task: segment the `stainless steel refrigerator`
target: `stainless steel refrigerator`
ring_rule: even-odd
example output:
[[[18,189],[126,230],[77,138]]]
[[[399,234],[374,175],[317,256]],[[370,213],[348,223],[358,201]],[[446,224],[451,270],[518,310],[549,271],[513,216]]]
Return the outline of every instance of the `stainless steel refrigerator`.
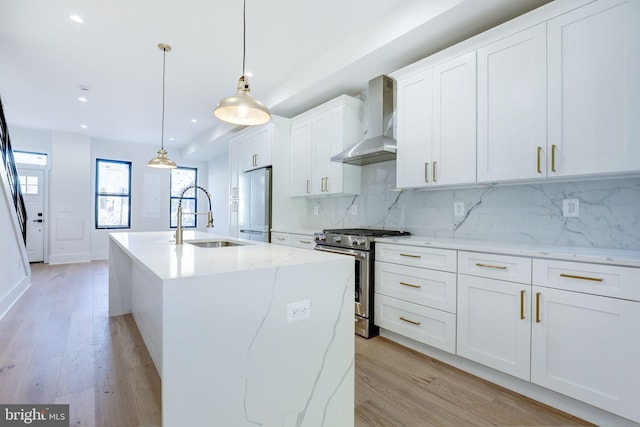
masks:
[[[271,216],[271,168],[263,168],[243,173],[239,178],[238,219],[238,237],[246,239],[265,242],[270,242]]]

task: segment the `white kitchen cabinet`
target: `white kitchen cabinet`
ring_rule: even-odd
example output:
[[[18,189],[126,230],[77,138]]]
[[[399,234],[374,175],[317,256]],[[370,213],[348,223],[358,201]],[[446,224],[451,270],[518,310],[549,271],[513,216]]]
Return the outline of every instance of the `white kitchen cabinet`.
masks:
[[[359,166],[330,161],[332,157],[363,138],[361,124],[362,100],[343,95],[293,118],[291,136],[291,196],[346,195],[359,194],[361,186]]]
[[[241,138],[233,138],[229,144],[229,198],[232,199],[237,199],[239,196],[239,176],[242,172],[242,147]]]
[[[404,188],[473,183],[476,179],[476,52],[470,52],[431,68],[419,71],[405,78],[398,78],[397,111],[397,187]]]
[[[546,177],[547,135],[546,68],[546,24],[542,23],[477,49],[478,102],[477,107],[478,120],[477,153],[477,182],[526,179]]]
[[[315,249],[315,244],[314,235],[310,234],[297,233],[281,232],[271,232],[271,243],[276,244],[295,247],[305,249]]]
[[[637,29],[640,24],[640,1],[603,0],[591,3],[548,21],[548,137],[550,152],[547,161],[550,176],[563,176],[636,171],[640,170],[640,82],[640,40]]]
[[[528,381],[530,376],[530,326],[531,274],[532,262],[530,258],[499,254],[463,251],[458,251],[458,301],[457,354],[482,364]]]
[[[531,369],[531,381],[542,386],[640,423],[640,406],[638,402],[638,385],[640,381],[640,346],[637,329],[640,324],[640,302],[606,297],[544,287],[534,286]]]
[[[282,245],[287,246],[291,246],[291,234],[282,232],[271,232],[271,243],[274,244]]]
[[[268,123],[258,127],[247,128],[243,132],[243,161],[244,171],[248,171],[272,165],[271,147],[273,142],[273,136],[275,133],[273,130],[274,123]]]
[[[455,269],[456,251],[440,249],[406,246],[379,242],[376,246],[376,257],[374,274],[375,304],[374,312],[375,324],[381,328],[389,330],[450,353],[455,353],[456,341],[456,276]]]

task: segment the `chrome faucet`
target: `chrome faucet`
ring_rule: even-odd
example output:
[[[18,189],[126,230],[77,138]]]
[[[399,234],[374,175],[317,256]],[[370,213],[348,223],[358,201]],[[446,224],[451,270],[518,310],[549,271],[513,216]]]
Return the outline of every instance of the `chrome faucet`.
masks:
[[[213,221],[210,193],[202,187],[197,185],[189,185],[183,189],[180,195],[178,203],[177,216],[177,227],[175,235],[175,241],[177,246],[183,244],[183,236],[182,215],[202,215],[207,214],[208,218],[207,224],[207,228],[214,228]],[[181,204],[185,192],[192,188],[202,190],[206,195],[208,199],[209,207],[208,212],[193,212],[183,213]]]

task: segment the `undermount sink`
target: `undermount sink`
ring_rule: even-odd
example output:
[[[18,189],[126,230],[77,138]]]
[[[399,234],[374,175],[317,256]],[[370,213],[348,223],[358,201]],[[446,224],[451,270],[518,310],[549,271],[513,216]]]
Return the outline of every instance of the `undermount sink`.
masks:
[[[183,241],[186,243],[200,247],[205,248],[218,248],[223,247],[240,246],[244,246],[244,244],[236,242],[225,240],[215,239],[217,240],[201,240]]]

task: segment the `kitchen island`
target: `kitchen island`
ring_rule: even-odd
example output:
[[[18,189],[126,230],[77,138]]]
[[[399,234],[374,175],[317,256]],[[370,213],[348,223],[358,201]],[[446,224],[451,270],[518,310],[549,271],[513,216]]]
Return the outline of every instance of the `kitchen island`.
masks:
[[[170,232],[112,233],[110,237],[109,274],[110,316],[132,313],[162,381],[162,414],[164,426],[237,426],[252,425],[275,426],[352,426],[354,402],[354,333],[353,326],[354,262],[352,258],[328,253],[233,239],[202,232],[185,231],[185,244],[176,245]],[[243,245],[220,247],[199,247],[189,242],[224,240]]]

